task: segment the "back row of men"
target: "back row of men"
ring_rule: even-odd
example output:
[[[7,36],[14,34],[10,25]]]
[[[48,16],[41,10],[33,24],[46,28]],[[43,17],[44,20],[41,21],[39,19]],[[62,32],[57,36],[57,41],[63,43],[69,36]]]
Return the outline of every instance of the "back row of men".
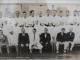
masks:
[[[49,11],[51,10],[47,9],[46,12],[47,17],[51,15],[53,16],[54,18],[57,14],[58,11],[60,17],[64,16],[64,11],[60,10],[60,11],[55,10]],[[36,11],[32,10],[29,12],[29,16],[35,17],[33,16],[35,16],[35,12]],[[7,12],[7,17],[12,18],[13,17],[13,13],[10,11]],[[74,16],[80,16],[80,15],[77,10],[74,10],[73,13]],[[70,15],[70,11],[68,10],[66,10],[65,13],[66,13],[66,17],[68,17]],[[20,16],[20,12],[18,11],[15,12],[17,18],[21,17]],[[42,17],[43,16],[43,12],[42,14],[43,11],[39,11],[38,14],[39,17]],[[25,11],[23,11],[23,17],[26,18],[28,13]],[[2,18],[2,14],[3,15],[1,11],[0,12],[0,18]],[[51,13],[52,13],[53,14],[51,14]]]

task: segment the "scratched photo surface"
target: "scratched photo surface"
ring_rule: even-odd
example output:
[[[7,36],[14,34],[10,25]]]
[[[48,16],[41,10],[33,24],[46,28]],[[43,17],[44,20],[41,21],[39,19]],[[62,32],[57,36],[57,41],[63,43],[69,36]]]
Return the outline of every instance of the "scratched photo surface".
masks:
[[[63,59],[68,60],[66,59],[71,60],[80,59],[80,0],[0,0],[0,59],[3,60],[35,60],[44,60],[42,59],[49,60],[61,60]]]

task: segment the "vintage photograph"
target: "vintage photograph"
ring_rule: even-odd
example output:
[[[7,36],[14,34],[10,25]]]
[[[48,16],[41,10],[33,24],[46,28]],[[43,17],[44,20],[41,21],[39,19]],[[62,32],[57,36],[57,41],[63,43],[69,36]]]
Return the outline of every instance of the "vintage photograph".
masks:
[[[56,59],[54,60],[66,59],[71,60],[80,59],[80,26],[80,0],[47,0],[0,0],[0,59],[7,60],[7,59],[10,60],[24,60],[28,59],[33,60],[38,59],[42,60],[45,59],[49,60],[49,59],[53,60]]]

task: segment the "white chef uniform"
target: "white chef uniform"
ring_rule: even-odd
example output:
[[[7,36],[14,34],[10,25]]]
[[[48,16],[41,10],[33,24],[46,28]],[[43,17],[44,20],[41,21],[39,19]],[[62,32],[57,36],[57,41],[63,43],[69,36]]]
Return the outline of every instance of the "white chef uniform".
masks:
[[[32,34],[34,33],[30,34],[30,42],[29,49],[32,49],[32,45],[35,45],[36,48],[34,49],[42,49],[43,46],[41,45],[39,41],[40,41],[39,34],[37,32],[35,35],[35,40],[34,38],[34,34]]]

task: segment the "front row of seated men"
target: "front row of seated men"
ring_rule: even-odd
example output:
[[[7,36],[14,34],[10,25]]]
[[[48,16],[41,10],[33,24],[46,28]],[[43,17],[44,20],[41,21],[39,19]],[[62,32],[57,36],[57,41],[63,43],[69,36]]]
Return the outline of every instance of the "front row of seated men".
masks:
[[[44,29],[44,32],[39,35],[37,34],[37,30],[35,28],[32,30],[32,34],[28,35],[28,33],[25,33],[25,29],[23,28],[21,29],[22,33],[20,33],[18,38],[18,46],[15,46],[16,47],[16,50],[18,54],[18,46],[20,47],[25,47],[26,46],[26,47],[29,47],[30,50],[30,53],[32,53],[32,51],[33,49],[39,49],[39,52],[42,53],[42,49],[44,49],[45,47],[48,48],[49,50],[51,50],[51,42],[50,41],[51,41],[51,35],[48,33],[48,29],[46,28]],[[61,29],[61,32],[60,32],[57,34],[57,37],[56,37],[56,53],[59,53],[59,44],[64,44],[64,52],[66,52],[69,46],[69,43],[71,43],[70,51],[72,51],[72,49],[74,47],[74,43],[73,41],[75,36],[75,33],[74,33],[72,27],[68,33],[65,33],[65,29],[64,28]],[[2,46],[6,46],[7,47],[7,51],[9,53],[9,48],[12,45],[8,43],[9,40],[8,40],[7,36],[4,35],[2,30],[0,30],[0,53],[2,53],[2,51],[1,48]],[[32,38],[29,38],[29,37],[32,37]],[[13,40],[15,40],[15,38]],[[10,33],[13,34],[13,33]],[[13,45],[12,46],[13,46]]]

